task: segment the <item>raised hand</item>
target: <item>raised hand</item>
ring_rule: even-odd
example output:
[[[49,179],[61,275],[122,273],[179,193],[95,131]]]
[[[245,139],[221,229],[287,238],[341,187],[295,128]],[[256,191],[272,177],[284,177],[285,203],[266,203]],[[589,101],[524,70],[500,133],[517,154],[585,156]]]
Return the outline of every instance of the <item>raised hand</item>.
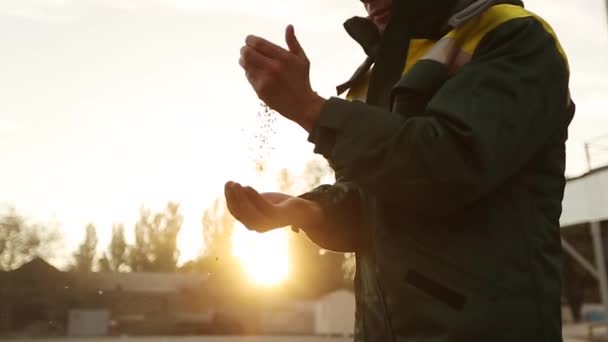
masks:
[[[310,62],[296,36],[292,25],[286,27],[285,38],[289,50],[287,50],[258,36],[251,35],[246,38],[245,46],[241,47],[239,63],[245,71],[246,76],[259,98],[271,108],[287,118],[299,124],[308,131],[312,129],[319,116],[325,100],[312,90],[309,77],[310,67]]]

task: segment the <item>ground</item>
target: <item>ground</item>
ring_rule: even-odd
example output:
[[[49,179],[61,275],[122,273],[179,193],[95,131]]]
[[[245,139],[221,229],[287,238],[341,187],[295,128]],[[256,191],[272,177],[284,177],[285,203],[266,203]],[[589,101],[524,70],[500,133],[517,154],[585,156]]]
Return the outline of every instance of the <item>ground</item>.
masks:
[[[312,337],[283,337],[279,336],[269,337],[241,337],[226,336],[222,337],[164,337],[128,338],[128,340],[124,338],[88,338],[83,340],[87,342],[111,342],[115,341],[142,342],[225,342],[352,342],[352,338],[334,338]],[[38,339],[34,340],[11,340],[14,342],[24,342],[28,341],[45,342],[59,342],[76,341],[80,339],[67,339],[46,339],[42,340]]]
[[[88,338],[84,339],[76,338],[37,339],[33,340],[22,339],[6,340],[13,342],[73,342],[82,340],[88,342],[353,342],[352,338],[311,337],[277,336],[242,337],[230,336],[207,337],[197,336],[195,337],[144,337],[122,338]],[[569,325],[564,326],[564,342],[608,342],[608,330],[604,326],[595,330],[594,336],[597,338],[592,341],[588,339],[589,324]],[[603,339],[602,333],[605,334]]]
[[[162,337],[140,338],[88,338],[83,340],[87,342],[111,342],[115,341],[124,342],[211,342],[352,342],[352,338],[334,338],[312,337],[283,337],[279,336],[269,337],[240,337],[227,336],[223,337]],[[577,338],[564,337],[564,342],[584,342],[589,340],[584,337],[586,333],[586,329],[578,328],[576,331]],[[74,338],[72,339],[61,339],[11,340],[14,342],[27,342],[31,341],[42,342],[71,342],[81,340]]]

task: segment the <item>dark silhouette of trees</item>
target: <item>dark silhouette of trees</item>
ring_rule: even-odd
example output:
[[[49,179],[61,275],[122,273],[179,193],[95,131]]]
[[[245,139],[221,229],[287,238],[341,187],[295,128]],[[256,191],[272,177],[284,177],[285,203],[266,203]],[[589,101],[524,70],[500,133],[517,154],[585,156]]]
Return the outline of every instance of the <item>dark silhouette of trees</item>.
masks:
[[[125,238],[124,224],[113,225],[112,234],[112,238],[107,250],[99,261],[99,267],[100,271],[110,272],[125,272],[130,269],[129,264],[128,245]]]
[[[95,261],[96,254],[98,241],[96,229],[93,224],[88,224],[86,227],[85,235],[84,239],[73,256],[74,259],[72,269],[78,272],[92,272]]]
[[[221,259],[231,257],[232,255],[232,245],[231,240],[235,224],[235,220],[228,211],[224,199],[218,198],[213,202],[212,206],[204,211],[201,223],[203,228],[203,239],[205,247],[204,255],[213,258]]]
[[[56,227],[46,227],[39,224],[30,223],[13,208],[10,208],[0,216],[0,271],[9,271],[17,268],[24,263],[28,262],[36,257],[49,258],[53,256],[54,248],[59,241],[59,236]]]
[[[181,229],[183,221],[183,217],[179,211],[179,204],[169,202],[163,212],[153,213],[147,209],[142,209],[140,213],[140,218],[135,227],[135,244],[129,250],[129,255],[128,259],[131,270],[135,272],[172,272],[177,270],[177,263],[179,256],[179,251],[177,247],[177,237]]]
[[[196,272],[208,274],[214,278],[217,282],[222,281],[226,281],[242,276],[242,270],[239,262],[232,252],[232,237],[236,221],[229,212],[223,198],[217,198],[210,207],[204,211],[201,222],[204,246],[204,252],[200,257],[187,263],[182,266],[181,271],[186,272]]]

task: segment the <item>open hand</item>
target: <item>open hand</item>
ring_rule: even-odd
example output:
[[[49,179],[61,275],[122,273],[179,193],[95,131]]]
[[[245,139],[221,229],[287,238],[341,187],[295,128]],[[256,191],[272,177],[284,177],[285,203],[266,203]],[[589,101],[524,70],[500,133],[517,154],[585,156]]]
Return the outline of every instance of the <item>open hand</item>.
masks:
[[[289,25],[286,29],[285,37],[289,50],[283,48],[262,38],[250,34],[246,39],[246,45],[241,48],[239,63],[245,71],[247,79],[261,100],[265,102],[268,106],[285,117],[299,124],[309,132],[317,121],[325,100],[312,90],[309,77],[310,63],[304,51],[296,37],[293,26]]]
[[[259,232],[266,232],[274,229],[289,226],[304,227],[316,225],[323,220],[323,216],[322,209],[317,203],[297,197],[279,193],[259,193],[251,187],[244,187],[237,183],[229,182],[225,186],[225,195],[228,208],[231,214],[247,228]]]

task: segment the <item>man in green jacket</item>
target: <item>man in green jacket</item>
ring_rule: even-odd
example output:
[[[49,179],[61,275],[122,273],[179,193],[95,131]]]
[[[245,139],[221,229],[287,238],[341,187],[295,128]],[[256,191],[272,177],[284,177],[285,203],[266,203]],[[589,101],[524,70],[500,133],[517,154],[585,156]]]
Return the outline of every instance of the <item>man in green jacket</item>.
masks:
[[[230,181],[224,187],[230,212],[249,229],[261,232],[290,225],[303,230],[315,243],[330,250],[356,253],[356,341],[503,341],[516,342],[561,341],[560,293],[561,289],[561,252],[559,222],[565,179],[565,142],[574,107],[569,95],[569,68],[566,56],[550,26],[516,0],[362,0],[370,17],[349,19],[344,25],[351,36],[360,43],[368,58],[347,82],[338,87],[339,92],[349,90],[347,99],[319,97],[310,86],[308,60],[290,25],[286,31],[287,50],[257,36],[248,36],[239,60],[253,89],[265,103],[309,132],[309,139],[336,171],[336,181],[297,197],[274,193],[263,193]]]

